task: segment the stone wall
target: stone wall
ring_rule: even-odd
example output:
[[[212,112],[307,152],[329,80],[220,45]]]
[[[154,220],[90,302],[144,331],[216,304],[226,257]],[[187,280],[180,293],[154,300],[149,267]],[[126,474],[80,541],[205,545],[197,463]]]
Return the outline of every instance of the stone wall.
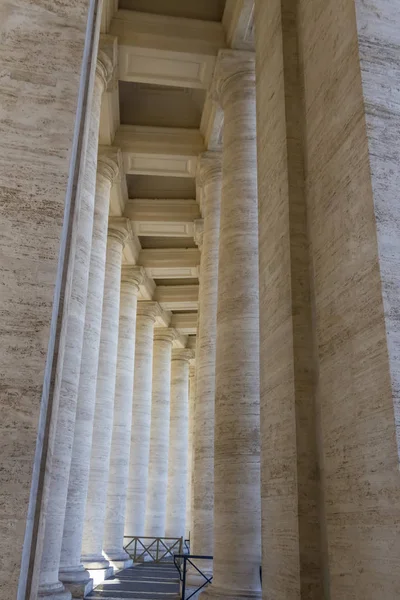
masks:
[[[363,599],[394,598],[399,595],[400,528],[396,514],[400,501],[400,482],[384,311],[380,266],[386,283],[386,265],[381,262],[377,244],[376,209],[383,208],[387,219],[393,204],[393,187],[397,177],[388,177],[392,184],[385,186],[385,169],[393,168],[391,137],[366,128],[365,109],[361,76],[354,0],[302,0],[299,4],[298,24],[304,91],[304,122],[306,157],[306,188],[315,298],[315,322],[319,373],[317,398],[323,447],[321,467],[326,517],[326,538],[329,562],[329,598]],[[359,1],[360,15],[367,13],[380,32],[380,38],[372,25],[362,43],[364,58],[363,71],[379,46],[379,38],[389,51],[390,38],[385,39],[381,28],[382,12],[379,3]],[[385,51],[368,64],[377,67],[389,90],[398,87]],[[364,88],[369,113],[373,107],[370,91]],[[385,113],[389,118],[392,108],[388,101]],[[375,125],[384,123],[382,110]],[[398,105],[394,111],[394,123],[398,123]],[[386,321],[389,336],[394,322]],[[396,3],[382,2],[387,7]]]
[[[41,501],[40,476],[44,433],[47,423],[50,379],[52,364],[51,358],[46,362],[48,349],[54,342],[57,311],[53,313],[53,298],[62,288],[59,254],[64,220],[65,199],[71,194],[70,169],[88,11],[90,0],[60,0],[56,3],[45,0],[6,0],[0,6],[0,77],[0,272],[1,292],[0,313],[0,368],[2,413],[0,426],[1,448],[0,497],[0,553],[2,566],[0,574],[0,597],[24,597],[29,584],[28,567],[31,543],[36,544],[37,508]],[[18,592],[20,569],[22,574]]]

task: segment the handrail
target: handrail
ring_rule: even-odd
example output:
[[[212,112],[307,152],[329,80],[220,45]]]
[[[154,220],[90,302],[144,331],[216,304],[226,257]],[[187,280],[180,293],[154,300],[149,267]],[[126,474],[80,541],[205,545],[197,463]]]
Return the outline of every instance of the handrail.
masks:
[[[124,540],[130,540],[123,545],[125,550],[135,562],[144,562],[146,558],[155,562],[160,562],[166,558],[174,558],[174,551],[178,550],[181,554],[183,549],[183,537],[173,538],[175,537],[131,536],[124,536]],[[150,543],[146,542],[151,539]]]
[[[202,555],[180,554],[174,554],[174,563],[179,573],[180,582],[182,583],[182,591],[181,600],[189,600],[198,592],[209,583],[213,580],[213,574],[209,577],[203,573],[191,559],[198,560],[212,560],[213,556]],[[203,584],[198,587],[185,599],[186,583],[187,563],[193,566],[196,570],[205,580]],[[177,559],[183,560],[183,570],[180,564],[177,563]]]

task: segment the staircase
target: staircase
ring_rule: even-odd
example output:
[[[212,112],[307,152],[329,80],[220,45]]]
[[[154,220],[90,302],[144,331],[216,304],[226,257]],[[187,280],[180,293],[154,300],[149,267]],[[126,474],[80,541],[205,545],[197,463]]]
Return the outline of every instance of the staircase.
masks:
[[[127,600],[131,599],[146,600],[178,600],[180,596],[179,593],[179,578],[177,570],[171,560],[159,563],[149,562],[150,563],[137,564],[130,568],[120,571],[114,576],[106,580],[95,588],[86,598],[93,600],[104,600],[105,598],[115,600]]]

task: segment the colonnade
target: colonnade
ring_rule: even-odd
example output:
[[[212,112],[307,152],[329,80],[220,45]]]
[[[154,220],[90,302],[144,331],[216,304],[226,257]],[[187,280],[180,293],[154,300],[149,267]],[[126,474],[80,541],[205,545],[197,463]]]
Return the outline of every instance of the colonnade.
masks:
[[[66,349],[60,355],[57,419],[51,425],[55,441],[51,458],[39,582],[39,598],[66,600],[86,593],[91,577],[101,578],[132,563],[124,548],[124,536],[181,536],[190,531],[192,553],[214,557],[203,569],[213,573],[213,582],[203,592],[204,597],[300,599],[395,597],[399,588],[400,534],[396,509],[400,502],[397,443],[396,354],[397,330],[392,316],[398,313],[393,256],[399,258],[396,244],[385,246],[392,232],[394,207],[381,180],[381,130],[365,111],[364,90],[370,107],[383,101],[374,97],[374,86],[362,86],[376,65],[368,44],[364,44],[362,66],[351,42],[348,72],[353,76],[337,96],[331,92],[346,78],[340,70],[320,83],[318,53],[325,49],[313,39],[317,26],[300,12],[295,19],[278,2],[267,7],[261,0],[255,2],[256,52],[220,49],[210,93],[224,117],[222,151],[207,151],[198,158],[197,182],[202,191],[203,228],[198,240],[201,251],[197,348],[178,347],[178,331],[158,322],[162,311],[157,301],[138,299],[145,269],[123,263],[124,248],[132,236],[132,223],[124,217],[109,216],[111,186],[120,173],[115,148],[97,148],[101,97],[112,76],[113,64],[100,50],[91,101],[92,111],[79,202],[75,255],[67,278],[71,289],[69,309],[61,327]],[[332,15],[342,23],[341,7],[331,2],[324,13],[313,2],[318,18],[330,18],[327,49],[338,46]],[[355,117],[339,114],[337,103],[351,89]],[[352,5],[348,15],[352,42],[357,39],[357,22]],[[357,17],[368,8],[361,3]]]

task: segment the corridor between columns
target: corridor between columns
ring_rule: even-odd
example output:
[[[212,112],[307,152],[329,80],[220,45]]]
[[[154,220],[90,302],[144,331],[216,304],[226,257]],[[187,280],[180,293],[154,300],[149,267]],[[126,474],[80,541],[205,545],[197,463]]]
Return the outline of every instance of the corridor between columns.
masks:
[[[1,372],[2,392],[0,516],[0,598],[62,600],[89,597],[155,598],[180,595],[206,598],[287,600],[393,600],[400,597],[399,352],[400,234],[398,200],[400,185],[400,14],[393,0],[324,0],[181,0],[81,0],[46,3],[8,0],[6,12],[0,9],[2,84],[0,91],[0,194]]]

